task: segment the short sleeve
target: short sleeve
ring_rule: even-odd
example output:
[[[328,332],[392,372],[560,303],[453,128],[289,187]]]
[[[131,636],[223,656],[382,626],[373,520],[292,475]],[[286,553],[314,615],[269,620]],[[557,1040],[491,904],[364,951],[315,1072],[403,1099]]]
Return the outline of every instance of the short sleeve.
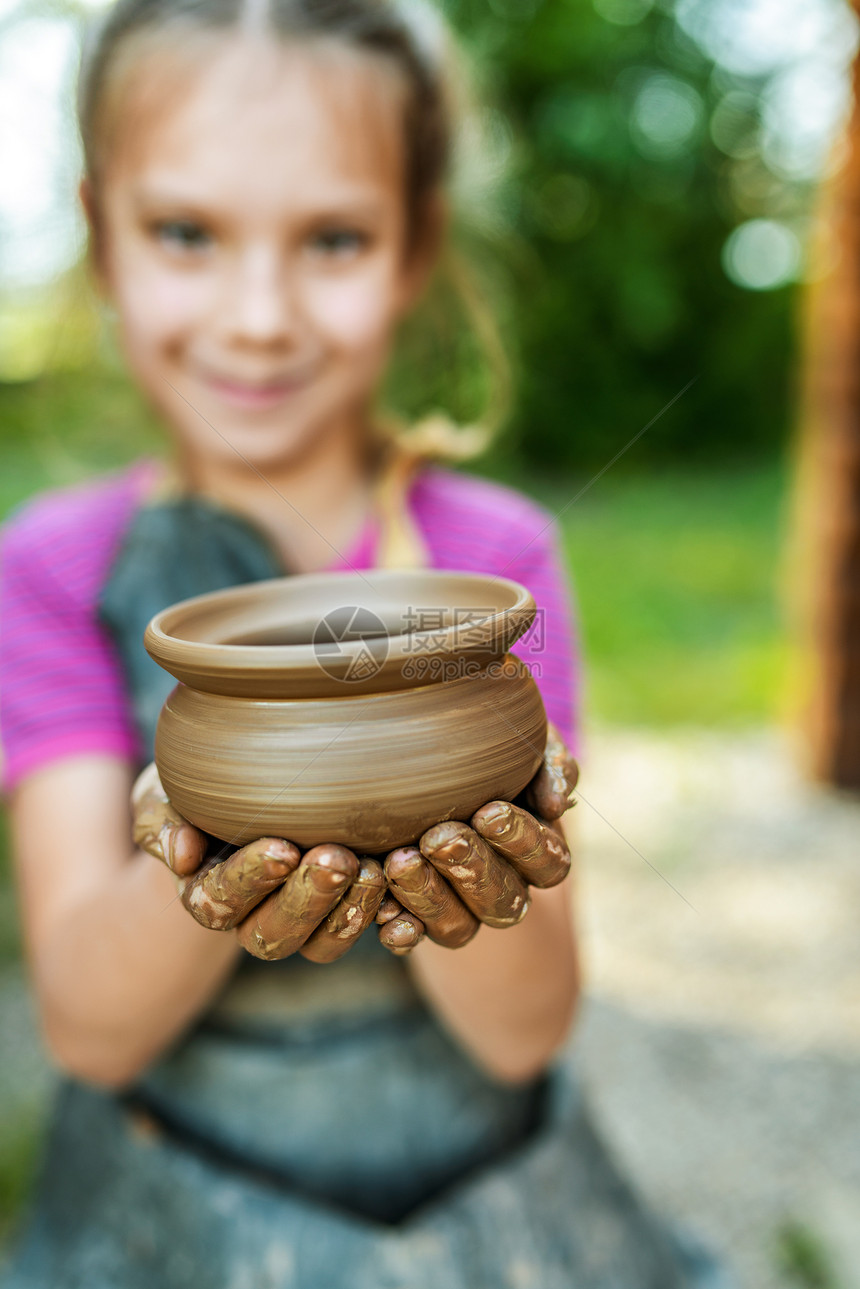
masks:
[[[580,754],[580,657],[572,585],[561,551],[558,527],[552,516],[539,510],[540,523],[533,537],[524,539],[522,546],[502,571],[502,575],[522,583],[534,597],[537,609],[533,626],[510,650],[527,665],[541,692],[548,718],[556,725],[574,756]]]
[[[29,525],[8,524],[0,542],[0,744],[2,748],[2,787],[7,793],[26,775],[52,761],[83,753],[104,752],[137,761],[139,752],[119,664],[88,600],[76,588],[61,535],[54,536],[59,558],[53,562],[44,541],[34,540]]]
[[[573,589],[562,553],[557,520],[547,508],[513,487],[462,471],[435,465],[418,472],[410,490],[410,504],[435,567],[475,572],[515,580],[531,591],[537,607],[533,626],[510,650],[528,666],[541,693],[548,717],[558,728],[574,755],[579,755],[581,741],[579,705],[580,689],[580,664]]]

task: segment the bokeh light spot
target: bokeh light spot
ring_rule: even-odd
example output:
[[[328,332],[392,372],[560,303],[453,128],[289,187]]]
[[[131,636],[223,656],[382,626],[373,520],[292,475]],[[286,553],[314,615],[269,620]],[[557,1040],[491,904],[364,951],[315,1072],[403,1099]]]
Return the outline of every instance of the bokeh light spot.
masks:
[[[799,277],[802,261],[802,250],[796,234],[782,223],[767,219],[752,219],[742,224],[733,231],[724,244],[722,255],[723,268],[730,280],[740,287],[751,290],[771,290],[785,285]]]
[[[658,73],[649,77],[638,93],[634,102],[630,122],[631,133],[638,150],[647,156],[675,155],[688,149],[699,129],[703,113],[702,100],[695,88],[678,77]]]
[[[632,26],[643,20],[653,7],[653,0],[593,0],[594,8],[598,15],[607,21],[617,25],[626,26]]]

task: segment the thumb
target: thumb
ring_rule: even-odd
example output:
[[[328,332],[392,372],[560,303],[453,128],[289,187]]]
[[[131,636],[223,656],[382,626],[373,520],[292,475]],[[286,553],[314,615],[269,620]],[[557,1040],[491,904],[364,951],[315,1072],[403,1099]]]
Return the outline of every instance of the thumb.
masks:
[[[527,803],[532,810],[546,820],[558,819],[573,803],[569,799],[579,779],[579,767],[554,724],[549,721],[543,763],[525,790]]]
[[[151,763],[143,770],[134,783],[131,794],[132,834],[134,843],[147,853],[162,861],[177,875],[188,876],[199,867],[205,855],[207,843],[206,836],[181,816],[170,803],[161,783],[155,763]]]

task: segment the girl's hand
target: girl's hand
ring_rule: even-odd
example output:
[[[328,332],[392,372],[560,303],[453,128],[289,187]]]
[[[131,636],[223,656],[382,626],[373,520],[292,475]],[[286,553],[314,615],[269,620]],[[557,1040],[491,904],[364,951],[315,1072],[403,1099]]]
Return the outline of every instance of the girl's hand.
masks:
[[[330,962],[343,955],[374,920],[386,889],[381,863],[371,858],[358,859],[351,849],[327,842],[302,853],[293,843],[277,838],[260,838],[224,858],[205,859],[208,838],[172,808],[153,763],[138,777],[131,795],[134,840],[143,850],[166,863],[175,876],[180,899],[193,918],[211,930],[235,930],[241,944],[252,955],[266,959],[284,958],[297,951],[316,962]]]
[[[569,796],[578,779],[578,768],[554,725],[549,724],[543,764],[520,797],[529,808],[497,799],[479,808],[468,824],[449,820],[433,826],[422,835],[417,845],[398,848],[387,856],[384,869],[392,896],[418,919],[431,939],[449,948],[461,947],[474,937],[481,923],[498,928],[513,926],[525,916],[529,905],[529,886],[552,887],[564,880],[570,868],[570,854],[561,826],[553,823],[570,807]]]

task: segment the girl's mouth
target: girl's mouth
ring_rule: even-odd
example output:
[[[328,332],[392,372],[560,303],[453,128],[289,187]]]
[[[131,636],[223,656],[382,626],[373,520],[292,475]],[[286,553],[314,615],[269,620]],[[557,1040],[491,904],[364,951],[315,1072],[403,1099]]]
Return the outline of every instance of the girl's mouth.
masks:
[[[204,379],[219,397],[234,406],[252,410],[263,410],[276,406],[306,383],[306,377],[301,376],[289,381],[280,381],[267,384],[247,384],[225,379],[208,374]]]

